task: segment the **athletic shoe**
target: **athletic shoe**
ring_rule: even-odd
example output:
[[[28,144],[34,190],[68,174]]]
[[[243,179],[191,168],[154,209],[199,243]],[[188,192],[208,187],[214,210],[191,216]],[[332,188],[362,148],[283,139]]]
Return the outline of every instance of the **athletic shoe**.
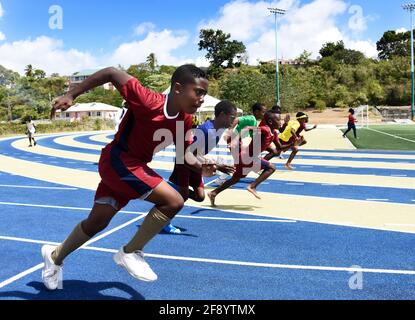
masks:
[[[144,254],[142,251],[138,250],[130,254],[125,253],[122,247],[113,257],[116,264],[126,269],[126,270],[131,276],[135,278],[143,281],[150,282],[157,280],[157,276],[150,267],[144,259]]]
[[[163,229],[164,232],[172,234],[180,234],[181,232],[181,230],[180,229],[176,227],[171,224],[167,224],[169,225],[166,225]]]
[[[34,146],[38,145],[37,144],[36,140],[35,142],[34,140]]]
[[[57,248],[54,246],[48,245],[44,245],[41,250],[44,261],[44,267],[42,271],[42,279],[45,286],[48,290],[57,290],[62,280],[62,275],[63,267],[61,266],[55,265],[51,257],[52,252]]]

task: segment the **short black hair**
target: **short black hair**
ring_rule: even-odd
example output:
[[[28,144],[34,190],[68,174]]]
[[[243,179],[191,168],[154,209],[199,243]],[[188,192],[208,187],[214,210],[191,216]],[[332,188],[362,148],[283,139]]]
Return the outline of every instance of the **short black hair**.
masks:
[[[308,116],[303,112],[298,112],[296,115],[297,120],[298,118],[302,118],[306,116]]]
[[[353,116],[355,113],[354,109],[352,108],[350,108],[349,111]]]
[[[202,70],[194,65],[188,64],[187,65],[183,65],[177,68],[173,74],[172,76],[171,83],[172,87],[175,83],[181,83],[179,84],[185,85],[190,83],[194,83],[194,80],[198,78],[207,79],[207,74]]]
[[[227,100],[221,100],[215,107],[215,117],[218,117],[222,112],[226,114],[230,114],[232,111],[236,111],[237,109],[236,107],[231,101]]]
[[[256,111],[261,111],[262,108],[266,106],[262,103],[255,103],[252,107],[252,113],[254,113]]]
[[[276,110],[272,109],[270,110],[269,110],[265,113],[264,117],[265,121],[269,121],[267,120],[273,115],[279,115],[280,117],[281,113]]]
[[[278,104],[277,104],[273,106],[271,110],[272,110],[280,114],[282,113],[282,109],[280,105]]]

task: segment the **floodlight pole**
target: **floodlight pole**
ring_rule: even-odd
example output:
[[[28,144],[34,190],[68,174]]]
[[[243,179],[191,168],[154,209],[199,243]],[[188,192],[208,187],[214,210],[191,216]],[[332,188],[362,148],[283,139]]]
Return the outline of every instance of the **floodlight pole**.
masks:
[[[278,20],[277,16],[279,15],[283,15],[285,14],[285,10],[280,9],[276,8],[268,8],[269,11],[274,14],[275,20],[275,33],[276,53],[276,101],[278,105],[281,105],[280,93],[279,72],[278,50]]]
[[[411,108],[411,118],[414,122],[415,116],[415,87],[414,70],[415,72],[414,63],[414,41],[413,28],[414,30],[413,23],[413,12],[415,9],[415,4],[405,4],[401,7],[405,10],[410,11],[411,30],[410,29],[411,35],[411,76],[412,86],[411,93],[412,91]]]

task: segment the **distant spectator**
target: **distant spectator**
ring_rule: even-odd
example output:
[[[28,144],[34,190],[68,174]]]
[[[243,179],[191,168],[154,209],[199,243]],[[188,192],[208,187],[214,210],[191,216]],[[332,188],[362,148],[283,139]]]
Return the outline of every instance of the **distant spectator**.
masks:
[[[352,130],[353,130],[354,138],[357,139],[358,139],[357,135],[356,122],[358,122],[356,117],[354,116],[355,112],[354,109],[350,108],[349,110],[348,123],[348,130],[343,134],[343,138],[346,138],[346,135]]]
[[[34,137],[36,132],[36,127],[32,120],[32,117],[29,117],[28,121],[26,121],[27,130],[26,131],[26,135],[28,136],[29,142],[29,147],[36,146],[37,144]],[[32,142],[33,140],[33,144],[32,146]]]

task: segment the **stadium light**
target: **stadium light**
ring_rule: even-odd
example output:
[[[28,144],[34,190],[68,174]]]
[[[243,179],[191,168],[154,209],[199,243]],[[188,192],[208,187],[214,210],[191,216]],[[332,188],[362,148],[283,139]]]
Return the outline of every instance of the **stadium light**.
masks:
[[[410,12],[411,28],[411,71],[412,87],[412,91],[411,112],[411,118],[414,122],[415,114],[415,107],[414,109],[415,101],[415,95],[414,91],[415,87],[414,72],[414,41],[413,28],[414,30],[413,23],[413,12],[415,9],[415,4],[403,4],[402,7],[405,10]]]
[[[278,8],[268,8],[268,9],[275,17],[275,32],[276,52],[276,100],[278,105],[281,105],[280,100],[280,93],[279,74],[279,70],[278,51],[278,18],[277,20],[278,15],[284,15],[286,11]]]

